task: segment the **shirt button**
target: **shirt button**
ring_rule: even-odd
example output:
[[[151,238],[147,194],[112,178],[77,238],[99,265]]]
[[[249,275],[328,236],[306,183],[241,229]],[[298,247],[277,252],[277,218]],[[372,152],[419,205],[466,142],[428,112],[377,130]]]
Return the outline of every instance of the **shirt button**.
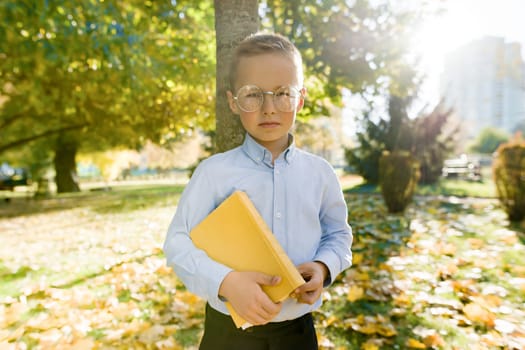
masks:
[[[279,218],[277,219],[281,218],[281,213],[279,212],[276,213],[276,218]]]

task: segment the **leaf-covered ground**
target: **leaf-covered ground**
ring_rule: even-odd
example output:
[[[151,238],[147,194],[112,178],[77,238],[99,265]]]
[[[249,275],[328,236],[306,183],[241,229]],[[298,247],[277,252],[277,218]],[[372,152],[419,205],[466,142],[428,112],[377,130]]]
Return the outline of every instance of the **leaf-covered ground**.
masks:
[[[180,192],[178,187],[152,187],[68,196],[38,202],[21,199],[0,205],[0,349],[196,349],[202,331],[203,301],[188,293],[165,264],[160,248]],[[401,216],[387,215],[379,195],[347,194],[350,218],[354,231],[354,266],[345,272],[324,295],[325,303],[315,316],[322,349],[525,349],[525,240],[522,227],[510,228],[496,200],[421,197]]]

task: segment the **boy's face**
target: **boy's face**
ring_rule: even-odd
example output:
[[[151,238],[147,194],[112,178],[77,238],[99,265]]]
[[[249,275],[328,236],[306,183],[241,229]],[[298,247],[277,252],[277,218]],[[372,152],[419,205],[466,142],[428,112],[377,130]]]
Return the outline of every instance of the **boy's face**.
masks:
[[[241,58],[237,70],[237,79],[234,92],[228,91],[228,99],[231,110],[236,114],[240,115],[241,122],[246,131],[260,144],[273,152],[282,152],[288,145],[288,134],[294,123],[296,114],[302,107],[304,103],[304,89],[299,81],[297,69],[291,58],[275,53],[246,57]],[[262,106],[256,110],[248,112],[240,108],[234,97],[241,87],[252,85],[259,87],[265,93]],[[266,92],[276,92],[279,88],[285,86],[294,87],[303,94],[295,100],[291,111],[282,111],[282,106],[275,104],[273,95]]]

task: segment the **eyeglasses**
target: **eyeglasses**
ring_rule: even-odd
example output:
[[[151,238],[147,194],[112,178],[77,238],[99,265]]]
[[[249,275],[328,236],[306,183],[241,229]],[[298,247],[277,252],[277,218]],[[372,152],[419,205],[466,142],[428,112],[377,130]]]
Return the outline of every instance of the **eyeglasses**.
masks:
[[[263,106],[264,100],[264,95],[272,95],[274,104],[277,109],[282,112],[290,112],[294,111],[300,98],[302,97],[302,93],[298,88],[291,86],[284,86],[280,87],[274,91],[264,91],[256,85],[247,85],[240,88],[237,93],[233,98],[240,109],[245,112],[254,112],[259,110]]]

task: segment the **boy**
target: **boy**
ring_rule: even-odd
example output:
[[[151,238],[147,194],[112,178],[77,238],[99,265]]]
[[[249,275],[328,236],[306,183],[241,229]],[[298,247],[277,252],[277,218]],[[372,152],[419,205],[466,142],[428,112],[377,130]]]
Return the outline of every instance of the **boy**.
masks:
[[[352,234],[347,221],[347,209],[336,174],[326,161],[296,148],[291,132],[297,112],[303,107],[305,95],[301,54],[287,38],[274,34],[256,34],[243,40],[235,51],[230,74],[231,91],[227,93],[230,109],[239,116],[246,133],[244,144],[232,150],[212,156],[199,165],[184,191],[166,237],[164,248],[168,263],[190,291],[207,300],[205,326],[200,349],[317,349],[317,340],[311,312],[320,306],[323,287],[328,286],[342,270],[350,266]],[[292,293],[292,297],[280,303],[274,303],[261,289],[261,285],[277,285],[280,281],[280,276],[269,276],[261,273],[235,271],[210,259],[203,251],[196,248],[189,237],[189,232],[236,189],[246,192],[306,282]],[[245,330],[236,328],[224,304],[228,300],[237,313],[254,326]]]

